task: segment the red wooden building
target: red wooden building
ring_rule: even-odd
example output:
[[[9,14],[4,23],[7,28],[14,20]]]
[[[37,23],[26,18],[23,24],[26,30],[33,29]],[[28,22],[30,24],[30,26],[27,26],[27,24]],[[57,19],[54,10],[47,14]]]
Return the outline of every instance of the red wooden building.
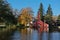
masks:
[[[40,20],[40,12],[38,12],[37,18],[35,22],[34,23],[34,27],[37,29],[39,30],[37,31],[44,32],[42,31],[47,32],[49,31],[49,25],[46,23]]]

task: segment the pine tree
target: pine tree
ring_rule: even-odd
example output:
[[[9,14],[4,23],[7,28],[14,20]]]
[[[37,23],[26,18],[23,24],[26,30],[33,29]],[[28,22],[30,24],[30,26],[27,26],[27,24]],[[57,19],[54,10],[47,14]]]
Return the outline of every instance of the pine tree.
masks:
[[[48,9],[44,18],[46,20],[46,24],[47,22],[49,25],[49,31],[51,32],[54,26],[52,25],[53,23],[52,18],[53,14],[52,9],[49,3]]]
[[[43,20],[44,20],[43,17],[44,12],[43,5],[44,4],[40,3],[40,8],[39,9],[40,15],[40,19]]]
[[[47,23],[53,22],[52,21],[52,17],[53,13],[50,5],[49,3],[48,10],[47,11],[44,19],[45,19]]]

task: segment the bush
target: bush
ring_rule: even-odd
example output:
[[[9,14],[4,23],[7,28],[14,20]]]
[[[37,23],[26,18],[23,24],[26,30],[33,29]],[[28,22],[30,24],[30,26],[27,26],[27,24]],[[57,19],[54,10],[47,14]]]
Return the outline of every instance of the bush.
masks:
[[[21,29],[23,29],[25,26],[23,24],[19,24],[17,27]]]

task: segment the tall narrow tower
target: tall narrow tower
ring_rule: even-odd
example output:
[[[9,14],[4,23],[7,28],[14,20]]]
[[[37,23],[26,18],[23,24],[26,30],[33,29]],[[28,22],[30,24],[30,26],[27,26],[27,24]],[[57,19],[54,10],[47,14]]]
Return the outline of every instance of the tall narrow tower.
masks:
[[[38,10],[37,19],[38,20],[42,19],[40,17],[40,12]]]

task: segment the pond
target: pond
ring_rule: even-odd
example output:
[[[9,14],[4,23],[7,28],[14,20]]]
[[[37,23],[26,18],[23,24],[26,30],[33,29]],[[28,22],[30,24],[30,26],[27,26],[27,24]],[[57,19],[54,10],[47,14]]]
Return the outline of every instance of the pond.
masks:
[[[29,31],[25,31],[27,32],[23,31],[15,31],[13,35],[11,35],[11,40],[60,40],[60,33],[58,32],[54,32],[50,33],[46,32],[42,33],[43,34],[40,33],[36,30],[33,30]]]

